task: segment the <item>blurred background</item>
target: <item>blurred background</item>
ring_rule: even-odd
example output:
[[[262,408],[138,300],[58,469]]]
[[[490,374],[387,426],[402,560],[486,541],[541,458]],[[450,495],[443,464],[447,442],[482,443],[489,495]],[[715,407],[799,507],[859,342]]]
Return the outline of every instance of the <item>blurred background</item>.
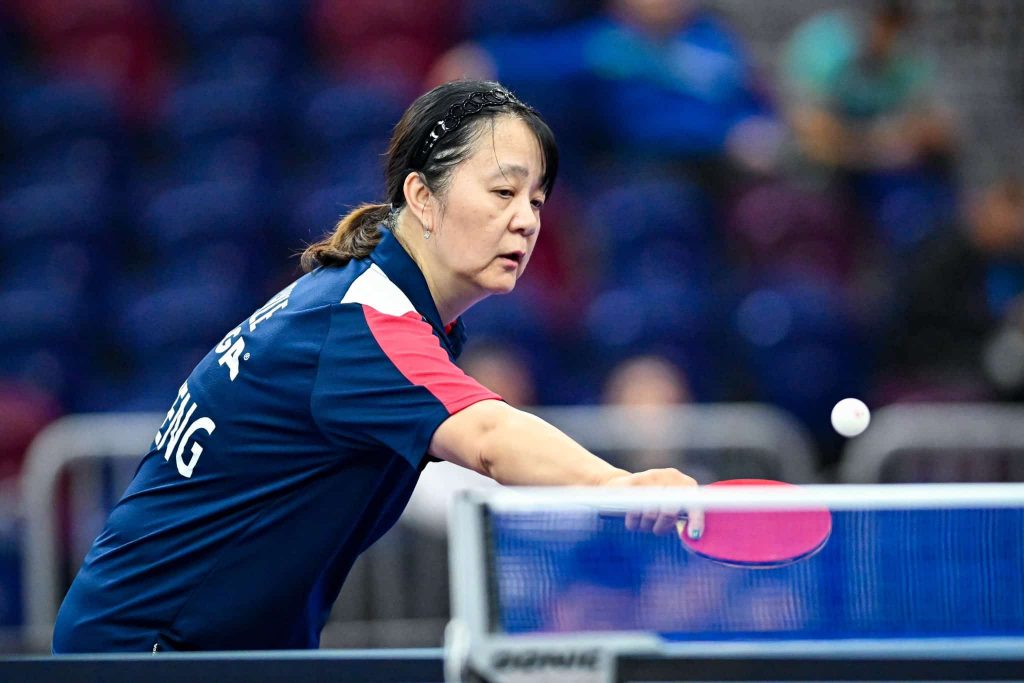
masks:
[[[164,411],[194,364],[236,324],[299,274],[297,254],[355,204],[382,198],[382,158],[390,131],[409,102],[434,84],[460,77],[495,77],[543,113],[558,137],[564,162],[531,267],[513,294],[484,301],[465,316],[471,341],[462,365],[514,405],[546,407],[572,425],[574,406],[693,406],[760,406],[796,436],[807,481],[843,481],[849,448],[829,425],[829,411],[838,399],[856,395],[872,407],[930,406],[897,434],[916,434],[926,419],[957,432],[993,433],[984,421],[1024,398],[1024,3],[1014,0],[849,1],[773,0],[6,0],[0,4],[0,631],[0,651],[26,649],[25,505],[53,506],[59,520],[59,597],[134,465],[103,466],[55,480],[57,503],[25,499],[26,450],[37,435],[63,415]],[[448,579],[441,573],[430,605],[398,604],[394,590],[366,590],[339,608],[339,629],[326,635],[325,644],[418,644],[439,642]],[[991,446],[1003,461],[977,469],[977,448],[958,445],[963,462],[943,469],[917,457],[899,480],[1017,479],[1024,440]],[[383,564],[416,546],[443,564],[443,515],[429,529],[398,529]],[[611,455],[631,466],[681,463],[668,443]],[[691,460],[702,481],[723,475],[712,438]],[[707,413],[722,433],[759,432],[757,417],[729,422]],[[441,505],[419,499],[420,522]],[[382,612],[398,626],[373,630]],[[360,569],[352,585],[374,574]]]

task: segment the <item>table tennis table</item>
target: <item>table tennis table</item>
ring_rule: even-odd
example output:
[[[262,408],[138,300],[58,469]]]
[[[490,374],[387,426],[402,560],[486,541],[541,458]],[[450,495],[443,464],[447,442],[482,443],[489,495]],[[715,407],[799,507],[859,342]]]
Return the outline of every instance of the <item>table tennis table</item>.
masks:
[[[807,486],[788,499],[753,491],[668,490],[506,489],[461,494],[452,512],[450,535],[453,611],[443,649],[78,656],[0,659],[0,680],[5,683],[213,681],[217,683],[319,681],[343,683],[628,683],[694,681],[1024,681],[1024,485]],[[625,530],[620,521],[599,514],[605,508],[662,506],[690,508],[757,509],[825,505],[833,512],[833,534],[818,555],[785,568],[757,570],[723,566],[688,552],[673,539]]]

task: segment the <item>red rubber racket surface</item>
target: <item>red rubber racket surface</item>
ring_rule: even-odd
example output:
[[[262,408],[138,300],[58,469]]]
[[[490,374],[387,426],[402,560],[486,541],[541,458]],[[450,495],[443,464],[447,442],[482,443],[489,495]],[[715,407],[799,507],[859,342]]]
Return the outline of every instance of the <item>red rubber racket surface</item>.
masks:
[[[804,508],[791,510],[776,509],[766,510],[707,510],[704,514],[704,528],[700,539],[691,539],[687,533],[686,523],[680,521],[678,529],[681,541],[688,549],[701,556],[720,563],[751,568],[771,568],[783,566],[807,558],[819,551],[827,541],[832,529],[831,513],[826,508]],[[749,486],[786,487],[799,490],[798,486],[771,480],[749,479],[719,481],[708,485],[712,487]]]

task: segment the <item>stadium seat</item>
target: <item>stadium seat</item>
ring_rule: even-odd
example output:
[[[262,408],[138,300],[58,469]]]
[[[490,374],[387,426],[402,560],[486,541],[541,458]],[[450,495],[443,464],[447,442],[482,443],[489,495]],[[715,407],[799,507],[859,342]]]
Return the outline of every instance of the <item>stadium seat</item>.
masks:
[[[11,343],[0,346],[0,376],[4,381],[22,384],[34,387],[52,396],[63,406],[70,405],[70,400],[75,394],[81,377],[82,363],[76,356],[77,347],[48,340],[35,339],[30,343]]]
[[[0,506],[0,629],[10,629],[23,624],[22,606],[23,602],[22,597],[20,531],[15,520],[16,507],[4,501]],[[15,481],[0,479],[0,491],[9,496],[11,495],[3,489],[15,489]]]
[[[70,342],[78,337],[80,328],[86,321],[86,303],[82,292],[73,288],[55,289],[36,286],[0,291],[0,308],[3,312],[4,323],[0,328],[0,346],[19,344],[28,345],[37,341],[56,343]]]
[[[403,94],[392,87],[371,81],[357,83],[352,82],[327,85],[311,93],[304,110],[298,113],[297,127],[302,137],[304,146],[310,153],[325,152],[338,154],[354,143],[371,140],[380,144],[376,154],[381,155],[385,152],[387,140],[393,127],[398,121],[406,104]]]
[[[193,248],[199,245],[229,241],[237,242],[243,250],[248,245],[256,245],[265,235],[265,224],[276,208],[274,198],[253,185],[232,180],[211,181],[187,183],[163,190],[149,200],[142,212],[142,219],[136,226],[138,238],[153,245],[163,254],[183,248]]]
[[[871,352],[851,314],[843,291],[823,283],[804,279],[783,279],[765,282],[747,292],[733,312],[733,328],[747,362],[747,366],[762,398],[788,410],[801,419],[815,436],[835,445],[839,441],[828,420],[831,407],[843,397],[861,395],[867,378],[866,369]]]
[[[121,136],[119,116],[110,96],[101,89],[86,83],[66,80],[53,80],[32,84],[26,83],[24,87],[15,89],[12,99],[0,105],[7,134],[18,152],[28,154],[61,142],[88,137],[115,140]]]
[[[165,187],[210,181],[227,184],[235,187],[275,182],[279,176],[279,167],[275,146],[276,140],[240,134],[225,134],[210,137],[201,144],[189,145],[169,152],[168,158],[165,162],[149,168],[145,183],[153,187]],[[266,197],[265,191],[261,195]]]
[[[192,57],[188,71],[200,80],[213,79],[275,81],[286,78],[293,71],[302,68],[300,57],[294,53],[302,48],[291,43],[286,36],[278,36],[261,33],[243,33],[222,38],[205,45]]]
[[[873,221],[883,244],[897,254],[907,254],[929,237],[951,224],[951,216],[957,215],[958,201],[953,183],[943,175],[917,169],[867,175],[855,179],[854,189],[867,214]]]
[[[65,240],[41,241],[25,242],[6,248],[0,261],[0,296],[13,296],[19,300],[27,292],[37,292],[43,301],[53,293],[53,305],[38,311],[28,311],[29,317],[50,314],[62,318],[66,313],[55,308],[61,300],[69,298],[83,306],[86,312],[80,316],[82,320],[96,320],[95,311],[103,306],[97,301],[103,274],[110,272],[111,262],[110,255],[98,248],[79,242]],[[19,324],[15,321],[23,317],[17,313],[12,313],[12,324],[5,329],[17,328]],[[0,339],[6,334],[0,330]],[[28,334],[29,342],[35,338]],[[77,315],[71,312],[72,319]]]
[[[306,3],[289,0],[183,0],[163,4],[193,48],[201,49],[230,37],[239,35],[262,34],[287,38],[301,36],[302,21]]]
[[[553,335],[551,327],[548,323],[550,311],[546,292],[533,287],[527,282],[521,282],[511,294],[490,297],[473,306],[464,316],[468,334],[474,339],[484,337],[505,340],[520,347],[524,350],[544,346],[550,342]]]
[[[371,178],[364,175],[353,174],[354,181],[346,182],[317,182],[299,183],[292,189],[293,199],[285,237],[289,248],[300,249],[304,245],[317,241],[333,230],[339,219],[356,206],[364,202],[377,200],[383,192],[379,187],[381,174]]]
[[[728,209],[725,224],[728,241],[742,269],[755,274],[790,272],[824,278],[834,282],[843,282],[852,276],[857,265],[860,246],[865,238],[864,229],[850,219],[852,213],[826,191],[805,191],[784,182],[766,182],[747,189]]]
[[[123,177],[126,163],[130,153],[128,148],[113,141],[99,137],[70,137],[38,149],[14,153],[0,169],[0,184],[12,190],[34,185],[54,185],[65,183],[101,190],[115,188]]]
[[[96,242],[103,239],[110,227],[113,211],[110,195],[107,188],[83,182],[42,182],[10,189],[0,200],[0,225],[4,226],[0,234],[0,244],[9,245],[27,241],[71,239],[81,242]]]
[[[675,281],[661,281],[630,287],[610,288],[598,294],[586,311],[584,320],[592,356],[601,359],[600,367],[605,373],[622,360],[639,354],[655,354],[663,356],[680,366],[689,379],[695,398],[702,401],[719,399],[723,379],[719,354],[725,352],[719,333],[721,322],[714,298],[710,291],[698,285]]]
[[[596,198],[587,214],[587,231],[600,246],[607,283],[613,286],[630,286],[642,280],[655,282],[667,277],[673,281],[706,282],[719,264],[708,199],[699,188],[680,179],[653,179],[615,184]]]
[[[243,135],[255,138],[273,138],[278,132],[280,123],[278,110],[279,100],[274,92],[271,81],[264,78],[242,77],[238,78],[217,78],[188,80],[178,85],[168,98],[162,115],[161,130],[172,143],[184,148],[227,136]]]
[[[466,24],[471,35],[478,36],[526,31],[552,29],[584,16],[593,9],[593,3],[564,0],[523,0],[507,3],[493,3],[486,0],[466,0],[463,4]]]

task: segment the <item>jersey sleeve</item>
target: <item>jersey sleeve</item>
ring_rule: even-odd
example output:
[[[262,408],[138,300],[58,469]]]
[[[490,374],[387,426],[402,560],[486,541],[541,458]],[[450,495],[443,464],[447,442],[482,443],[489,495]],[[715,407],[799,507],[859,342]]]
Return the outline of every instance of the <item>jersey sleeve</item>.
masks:
[[[365,303],[343,303],[332,310],[331,325],[323,346],[311,400],[312,413],[322,432],[332,441],[349,445],[360,443],[372,447],[385,447],[403,456],[416,468],[421,463],[435,430],[451,415],[479,401],[500,398],[467,375],[454,364],[430,325],[414,310],[381,310]]]

